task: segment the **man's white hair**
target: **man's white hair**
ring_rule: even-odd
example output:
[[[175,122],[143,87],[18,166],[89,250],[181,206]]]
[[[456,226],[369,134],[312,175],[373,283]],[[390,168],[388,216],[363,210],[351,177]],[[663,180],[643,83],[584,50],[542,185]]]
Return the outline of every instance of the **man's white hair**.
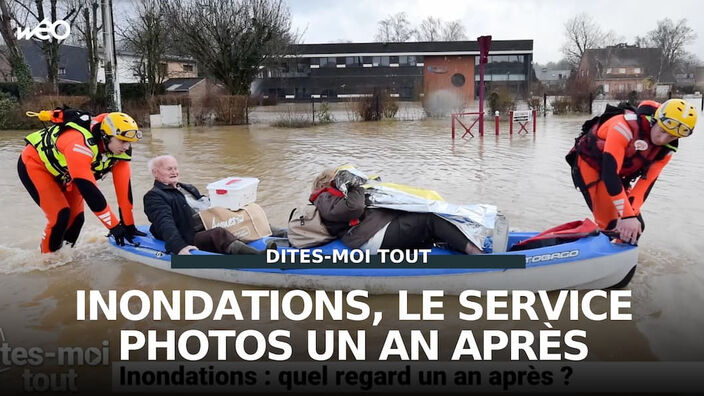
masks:
[[[173,159],[176,161],[175,157],[171,155],[162,155],[151,159],[147,162],[147,166],[150,173],[153,174],[156,167],[160,166],[162,162],[168,159]]]

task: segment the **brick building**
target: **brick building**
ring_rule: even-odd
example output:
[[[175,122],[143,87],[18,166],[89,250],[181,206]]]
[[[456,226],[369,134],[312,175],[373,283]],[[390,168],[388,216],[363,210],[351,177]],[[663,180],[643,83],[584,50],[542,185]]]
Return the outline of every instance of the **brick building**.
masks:
[[[447,42],[300,44],[292,47],[291,52],[278,67],[263,70],[252,85],[252,95],[274,96],[280,100],[307,100],[324,97],[331,100],[359,97],[383,90],[403,100],[415,100],[441,90],[453,92],[465,98],[467,103],[471,103],[477,95],[479,47],[477,41],[454,41]],[[499,40],[492,42],[485,74],[485,82],[488,89],[497,86],[504,86],[519,95],[527,93],[531,77],[533,40]]]

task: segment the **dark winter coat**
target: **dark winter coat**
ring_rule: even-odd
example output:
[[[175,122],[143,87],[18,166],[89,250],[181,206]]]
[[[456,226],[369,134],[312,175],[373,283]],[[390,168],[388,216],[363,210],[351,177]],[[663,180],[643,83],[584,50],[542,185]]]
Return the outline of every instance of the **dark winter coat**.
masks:
[[[151,223],[150,231],[155,237],[164,241],[168,252],[177,253],[186,246],[194,244],[195,233],[194,228],[193,209],[189,206],[183,193],[178,189],[155,180],[153,188],[146,193],[143,199],[144,203],[144,211]],[[196,200],[203,196],[193,185],[182,183],[177,184],[192,195]]]
[[[400,212],[383,209],[366,209],[364,191],[361,187],[353,187],[348,192],[347,197],[339,197],[327,192],[323,192],[316,198],[314,203],[317,208],[324,223],[330,234],[339,237],[345,245],[354,249],[359,248],[364,244],[382,228],[396,218]],[[353,226],[349,223],[359,218],[359,224]]]

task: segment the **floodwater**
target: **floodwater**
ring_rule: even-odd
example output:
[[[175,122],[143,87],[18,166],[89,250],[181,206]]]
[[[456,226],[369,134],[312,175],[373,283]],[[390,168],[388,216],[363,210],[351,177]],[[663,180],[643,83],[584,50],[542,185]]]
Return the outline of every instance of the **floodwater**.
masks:
[[[150,157],[170,153],[180,160],[182,180],[194,184],[203,191],[209,182],[229,176],[254,176],[260,179],[257,199],[273,224],[284,225],[292,208],[306,201],[313,177],[325,167],[351,163],[369,174],[381,174],[384,180],[432,188],[454,203],[495,203],[508,219],[512,230],[539,230],[590,215],[579,192],[574,190],[564,158],[584,117],[539,117],[536,134],[509,136],[505,123],[500,137],[493,136],[493,123],[488,121],[486,137],[450,140],[450,120],[394,121],[371,123],[341,122],[304,129],[278,129],[263,123],[246,126],[147,130],[143,141],[135,145],[132,178],[137,223],[146,223],[141,197],[153,185],[145,164]],[[42,256],[37,251],[44,224],[43,214],[26,193],[16,174],[16,164],[25,131],[0,131],[1,196],[0,201],[0,326],[8,340],[14,343],[99,345],[104,338],[117,344],[119,328],[167,328],[167,323],[79,322],[75,320],[75,289],[125,290],[132,289],[200,289],[216,294],[227,289],[239,290],[247,287],[191,278],[154,269],[118,258],[105,249],[105,231],[90,212],[77,248]],[[577,328],[587,330],[590,360],[704,360],[704,263],[700,256],[701,239],[704,234],[704,214],[699,200],[704,194],[704,139],[697,134],[686,140],[657,183],[643,210],[647,227],[641,242],[638,270],[629,286],[633,293],[633,321],[618,322],[562,321],[552,324],[565,330]],[[438,322],[397,323],[396,296],[370,296],[370,306],[390,317],[375,329],[369,323],[264,321],[235,325],[266,331],[280,326],[301,334],[307,329],[369,328],[368,342],[381,343],[387,330],[395,328],[439,329],[443,335],[457,333],[464,328],[545,329],[543,322],[501,322],[469,323],[456,320],[459,307],[454,297],[446,297],[446,320]],[[115,202],[110,178],[99,183],[111,202]],[[205,324],[188,322],[177,327],[199,327]],[[233,328],[232,322],[216,326]]]

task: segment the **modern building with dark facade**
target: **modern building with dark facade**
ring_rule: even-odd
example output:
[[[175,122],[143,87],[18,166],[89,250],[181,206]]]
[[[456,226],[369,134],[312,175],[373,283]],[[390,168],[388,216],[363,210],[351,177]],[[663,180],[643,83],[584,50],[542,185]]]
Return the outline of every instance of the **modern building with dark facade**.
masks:
[[[439,90],[447,90],[462,96],[466,103],[472,103],[478,94],[479,74],[479,47],[477,41],[455,41],[449,42],[358,43],[306,44],[295,45],[279,67],[263,70],[259,77],[252,85],[252,95],[274,96],[281,100],[308,100],[318,98],[338,100],[363,96],[383,91],[402,100],[416,100]],[[533,40],[498,40],[492,42],[485,71],[486,89],[503,86],[519,96],[527,94],[532,74]]]

